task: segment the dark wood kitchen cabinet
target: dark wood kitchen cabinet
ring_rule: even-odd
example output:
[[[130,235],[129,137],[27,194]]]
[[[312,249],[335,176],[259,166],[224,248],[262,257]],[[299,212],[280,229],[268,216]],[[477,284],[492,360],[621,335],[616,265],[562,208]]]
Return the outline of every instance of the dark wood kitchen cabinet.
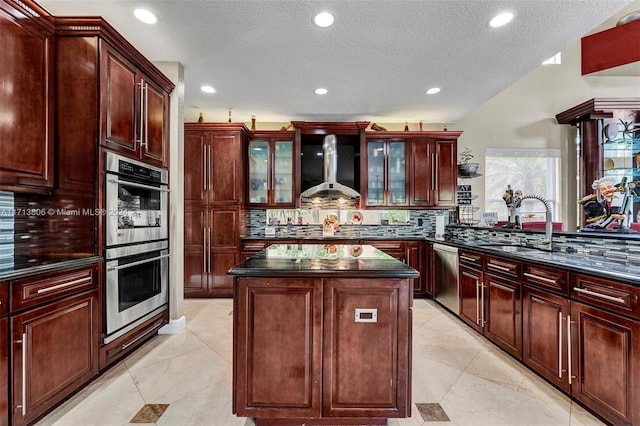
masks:
[[[484,254],[466,250],[459,250],[459,317],[477,331],[482,333],[484,324],[482,317],[482,307],[483,265]]]
[[[390,137],[381,137],[375,138],[371,137],[366,140],[366,167],[366,185],[362,185],[364,202],[364,207],[395,207],[408,205],[408,190],[407,185],[409,180],[407,163],[409,154],[408,145],[405,139]]]
[[[521,285],[520,281],[522,264],[513,260],[484,254],[480,255],[484,261],[478,265],[471,265],[467,262],[462,261],[459,269],[460,317],[475,329],[497,345],[515,357],[521,360],[522,352],[522,312]],[[458,256],[473,258],[470,252],[462,251]],[[477,266],[483,265],[482,270]]]
[[[640,327],[640,288],[636,285],[631,285],[608,279],[604,279],[583,274],[572,273],[570,278],[572,330],[571,334],[572,356],[570,371],[574,377],[571,383],[571,393],[573,397],[595,411],[613,425],[634,425],[640,423]]]
[[[237,415],[258,418],[271,418],[323,419],[324,424],[341,424],[346,419],[357,419],[366,424],[365,418],[406,417],[410,403],[410,384],[407,379],[410,371],[410,291],[397,279],[238,278],[234,312],[240,312],[235,323],[234,358],[234,408]],[[377,309],[377,321],[354,322],[355,308]]]
[[[0,128],[0,190],[23,192],[48,193],[54,186],[54,67],[55,51],[53,17],[37,4],[29,0],[0,0],[0,7],[0,65],[0,97],[2,101],[2,112],[5,122]]]
[[[184,182],[185,223],[184,240],[184,297],[231,297],[233,292],[233,279],[226,274],[228,269],[239,262],[240,250],[240,209],[243,201],[244,185],[243,148],[246,142],[247,130],[243,123],[185,123],[184,146],[185,169]]]
[[[100,310],[98,299],[99,266],[94,266],[43,274],[33,278],[19,279],[11,282],[10,345],[11,361],[12,425],[31,424],[98,374],[98,354]]]
[[[251,133],[251,139],[248,143],[247,156],[247,186],[246,190],[247,198],[246,202],[249,206],[291,208],[295,206],[297,193],[297,180],[294,172],[296,168],[295,160],[298,156],[295,153],[294,133],[290,131],[255,131]]]
[[[135,159],[161,167],[168,167],[169,117],[169,96],[175,85],[101,17],[56,17],[56,79],[58,125],[63,127],[57,130],[67,143],[100,145]]]
[[[410,191],[409,205],[413,207],[452,207],[457,203],[455,198],[457,181],[457,138],[460,132],[448,132],[445,140],[442,135],[437,138],[416,138],[411,141],[411,158],[409,171]]]
[[[4,426],[9,425],[10,400],[9,385],[9,305],[9,283],[4,282],[0,282],[0,426]]]

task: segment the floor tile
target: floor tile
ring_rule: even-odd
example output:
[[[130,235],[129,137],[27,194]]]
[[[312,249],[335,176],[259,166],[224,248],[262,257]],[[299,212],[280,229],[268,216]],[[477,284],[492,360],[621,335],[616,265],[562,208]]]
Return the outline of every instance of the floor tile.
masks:
[[[232,413],[231,375],[232,371],[232,299],[185,299],[184,306],[186,328],[176,335],[159,335],[112,368],[36,424],[40,426],[108,426],[154,424],[161,426],[255,426],[251,419],[235,417]],[[433,301],[424,299],[415,299],[413,309],[412,398],[414,402],[410,418],[388,420],[389,426],[540,426],[602,426],[600,421]],[[130,423],[145,404],[164,404],[167,408],[153,423]],[[438,404],[450,421],[424,420],[427,411],[419,404]]]

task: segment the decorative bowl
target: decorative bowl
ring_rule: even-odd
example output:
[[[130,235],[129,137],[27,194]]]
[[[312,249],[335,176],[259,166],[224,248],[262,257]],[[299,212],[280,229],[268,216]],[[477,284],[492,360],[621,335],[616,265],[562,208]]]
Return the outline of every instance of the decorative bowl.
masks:
[[[463,176],[471,176],[475,175],[480,165],[479,163],[466,163],[462,164],[458,164],[457,166],[458,170],[458,175]]]

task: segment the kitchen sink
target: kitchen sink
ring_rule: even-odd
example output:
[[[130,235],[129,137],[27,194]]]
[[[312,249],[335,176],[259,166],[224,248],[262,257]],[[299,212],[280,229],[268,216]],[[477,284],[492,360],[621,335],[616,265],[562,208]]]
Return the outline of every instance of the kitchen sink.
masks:
[[[492,249],[505,252],[514,253],[548,253],[548,251],[540,248],[522,246],[506,244],[486,244],[480,246],[482,247]]]

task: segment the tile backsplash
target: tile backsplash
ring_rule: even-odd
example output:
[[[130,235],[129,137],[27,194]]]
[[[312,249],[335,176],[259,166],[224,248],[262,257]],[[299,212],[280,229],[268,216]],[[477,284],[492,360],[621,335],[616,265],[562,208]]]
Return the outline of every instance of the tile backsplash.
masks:
[[[338,218],[340,225],[334,236],[338,238],[397,237],[408,238],[415,237],[434,236],[436,216],[444,214],[448,216],[448,210],[318,210],[296,209],[253,209],[248,211],[244,218],[243,237],[265,237],[265,229],[269,223],[274,223],[272,231],[279,237],[288,236],[295,238],[322,236],[322,223],[325,217],[330,214],[335,214]],[[359,224],[354,215],[360,214],[363,218]]]

